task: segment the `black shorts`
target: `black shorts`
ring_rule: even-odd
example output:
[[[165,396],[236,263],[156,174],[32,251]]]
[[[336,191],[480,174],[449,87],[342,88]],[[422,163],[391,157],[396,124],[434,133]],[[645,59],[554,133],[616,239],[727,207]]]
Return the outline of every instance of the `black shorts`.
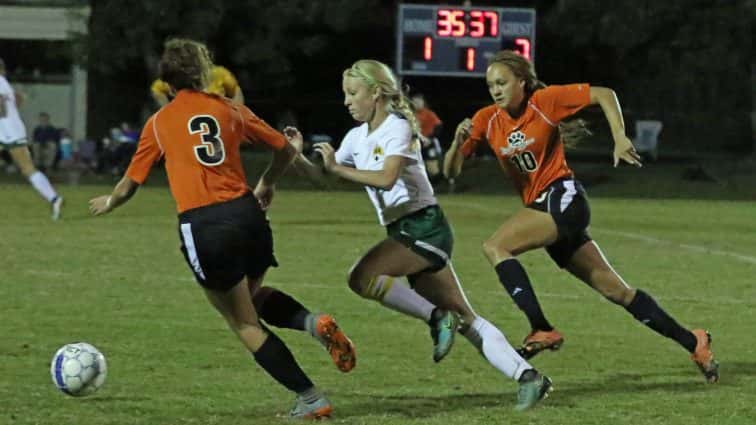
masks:
[[[442,150],[439,142],[437,138],[431,136],[428,146],[423,146],[421,150],[423,159],[426,160],[440,160],[442,156]]]
[[[587,231],[590,220],[590,209],[585,191],[579,182],[571,178],[555,180],[542,192],[536,200],[527,207],[550,214],[556,223],[558,231],[557,241],[545,248],[553,260],[562,268],[566,267],[575,252],[583,245],[591,239]]]
[[[233,200],[185,211],[179,215],[179,233],[181,241],[181,250],[198,283],[206,289],[227,291],[241,281],[245,275],[254,278],[262,276],[269,267],[278,265],[274,256],[272,233],[265,215],[253,194],[249,193]]]

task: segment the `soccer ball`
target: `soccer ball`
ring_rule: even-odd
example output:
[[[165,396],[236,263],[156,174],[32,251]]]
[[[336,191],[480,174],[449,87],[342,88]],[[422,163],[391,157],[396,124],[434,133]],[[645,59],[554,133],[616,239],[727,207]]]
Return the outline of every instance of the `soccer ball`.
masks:
[[[84,396],[94,393],[104,384],[107,374],[107,367],[104,355],[92,345],[84,342],[63,345],[56,353],[51,361],[50,371],[53,382],[59,390],[69,395],[77,397]]]

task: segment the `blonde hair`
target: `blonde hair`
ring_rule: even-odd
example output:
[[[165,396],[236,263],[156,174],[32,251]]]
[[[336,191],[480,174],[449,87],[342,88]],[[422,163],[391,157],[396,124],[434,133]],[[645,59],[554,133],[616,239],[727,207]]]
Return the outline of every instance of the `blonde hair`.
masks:
[[[175,38],[169,40],[165,43],[163,52],[159,66],[161,79],[177,90],[186,89],[202,90],[209,81],[209,75],[212,65],[212,61],[207,47],[202,43],[189,39]]]
[[[417,138],[420,133],[419,125],[415,117],[414,110],[411,102],[399,85],[398,80],[391,69],[383,63],[375,60],[364,59],[357,61],[349,68],[343,72],[343,76],[353,78],[359,79],[365,83],[370,89],[378,88],[380,96],[388,100],[387,108],[388,112],[397,114],[406,119],[409,123],[412,129],[413,137]]]
[[[526,100],[537,90],[548,86],[538,79],[534,66],[529,60],[512,50],[503,50],[496,53],[489,61],[489,66],[497,63],[507,66],[517,78],[525,81],[525,84]],[[566,147],[574,147],[581,141],[593,133],[588,129],[586,120],[580,119],[570,119],[559,122],[558,130]]]

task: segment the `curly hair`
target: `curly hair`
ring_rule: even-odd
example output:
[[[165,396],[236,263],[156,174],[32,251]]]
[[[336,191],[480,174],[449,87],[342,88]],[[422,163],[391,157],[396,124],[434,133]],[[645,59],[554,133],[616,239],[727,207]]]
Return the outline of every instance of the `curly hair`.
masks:
[[[489,66],[497,63],[507,66],[517,78],[524,80],[525,84],[526,100],[537,90],[548,86],[538,79],[534,66],[530,61],[516,52],[511,50],[503,50],[496,53],[489,61]],[[581,141],[592,134],[587,125],[586,121],[582,119],[570,119],[559,122],[558,130],[566,147],[574,147]]]
[[[165,42],[163,52],[159,66],[160,78],[176,90],[187,89],[202,90],[207,84],[212,63],[208,49],[204,44],[190,39],[174,38]]]

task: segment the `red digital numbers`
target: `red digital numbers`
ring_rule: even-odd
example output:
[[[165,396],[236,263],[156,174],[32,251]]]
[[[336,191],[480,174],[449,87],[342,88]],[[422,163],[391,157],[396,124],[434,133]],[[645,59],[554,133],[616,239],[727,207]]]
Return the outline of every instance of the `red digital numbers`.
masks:
[[[425,37],[423,43],[423,57],[425,61],[430,61],[432,58],[432,37]]]
[[[521,55],[527,59],[531,61],[531,41],[527,38],[519,37],[514,40],[515,47],[516,46],[515,50]]]
[[[472,72],[475,68],[475,49],[473,48],[467,48],[466,52],[466,56],[465,65],[467,70]]]
[[[437,36],[444,37],[463,37],[467,36],[475,38],[488,37],[498,37],[499,21],[498,13],[494,11],[486,11],[476,10],[468,11],[460,9],[438,9],[436,22],[437,26]]]

